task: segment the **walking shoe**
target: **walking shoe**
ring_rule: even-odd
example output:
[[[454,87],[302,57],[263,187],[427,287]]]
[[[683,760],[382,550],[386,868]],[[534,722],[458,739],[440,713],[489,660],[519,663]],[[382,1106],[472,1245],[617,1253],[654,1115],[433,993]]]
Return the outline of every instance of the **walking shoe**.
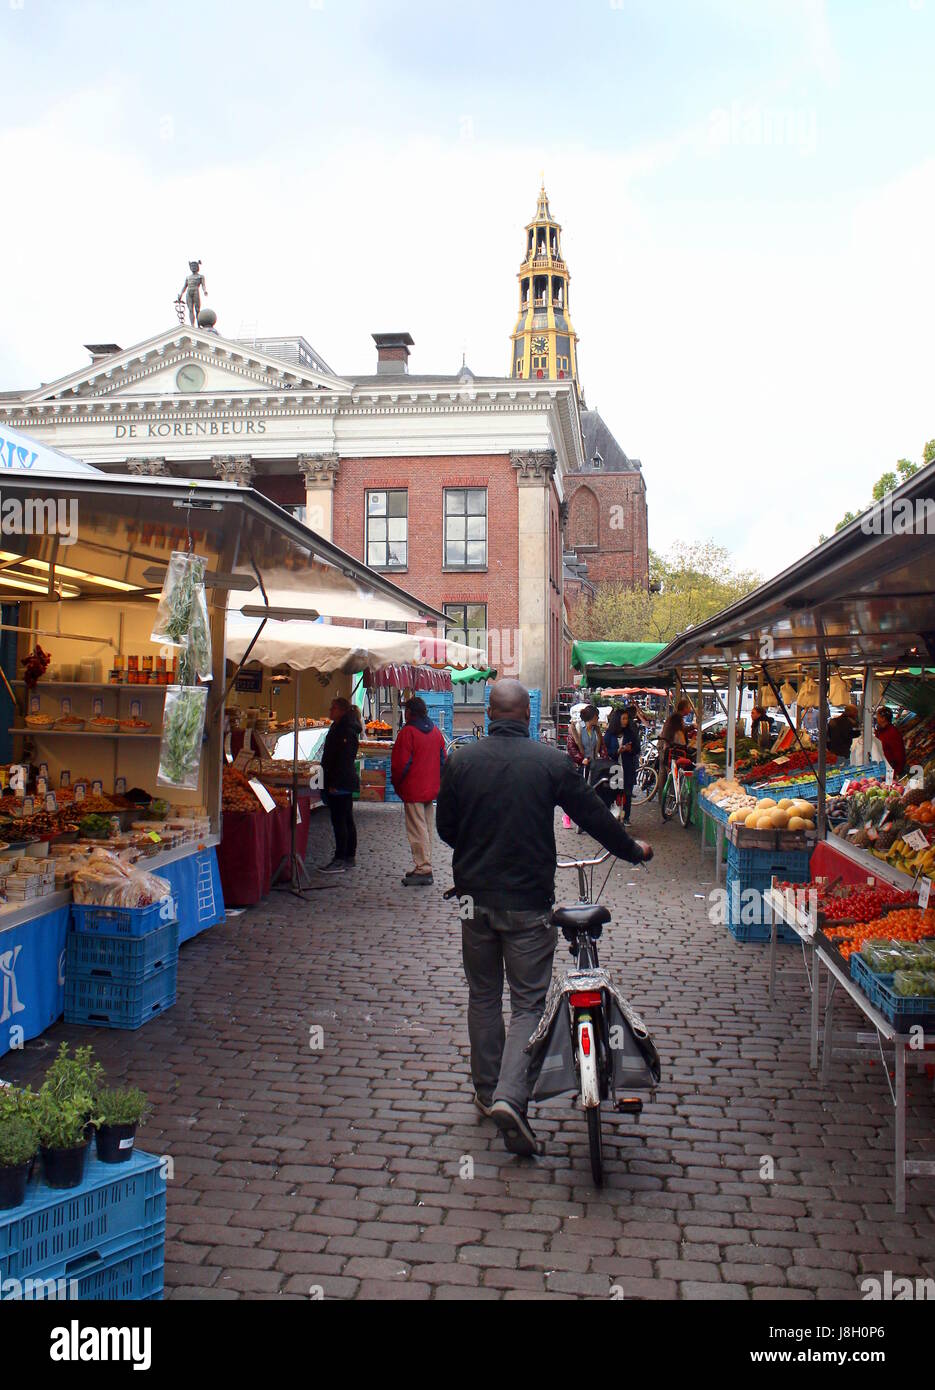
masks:
[[[512,1102],[502,1100],[495,1100],[491,1109],[491,1115],[503,1136],[506,1147],[511,1153],[523,1156],[532,1156],[542,1151],[541,1147],[525,1115]]]
[[[346,872],[346,864],[344,860],[335,858],[328,864],[319,868],[317,872],[324,873],[342,873]]]
[[[356,856],[352,856],[345,859],[343,862],[346,868],[352,868],[356,867]]]
[[[416,887],[432,885],[434,881],[432,872],[427,874],[423,873],[407,873],[401,880],[404,886],[411,887]]]
[[[479,1092],[475,1091],[473,1099],[476,1108],[486,1117],[491,1117],[493,1103],[492,1098],[486,1100],[481,1096]]]

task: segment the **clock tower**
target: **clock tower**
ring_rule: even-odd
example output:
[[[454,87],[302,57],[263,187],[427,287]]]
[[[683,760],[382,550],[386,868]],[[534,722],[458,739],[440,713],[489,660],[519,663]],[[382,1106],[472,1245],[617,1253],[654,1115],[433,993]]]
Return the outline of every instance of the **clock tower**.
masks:
[[[512,337],[513,345],[511,376],[525,380],[548,379],[574,379],[577,383],[576,336],[569,315],[569,273],[563,258],[560,238],[561,228],[551,214],[544,184],[540,191],[535,218],[527,225],[525,257],[518,274],[520,297],[519,317]]]

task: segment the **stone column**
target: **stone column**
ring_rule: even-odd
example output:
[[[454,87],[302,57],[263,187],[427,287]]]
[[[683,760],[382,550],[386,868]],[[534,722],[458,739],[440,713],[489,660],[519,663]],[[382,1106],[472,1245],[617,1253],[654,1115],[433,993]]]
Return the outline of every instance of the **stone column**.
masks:
[[[213,470],[216,477],[221,481],[228,483],[233,483],[240,487],[249,488],[252,484],[255,474],[252,457],[248,455],[223,455],[213,456],[211,460]]]
[[[131,475],[140,476],[172,476],[166,460],[162,458],[148,458],[136,457],[126,459],[127,470]]]
[[[550,490],[557,464],[555,450],[511,452],[511,462],[516,472],[518,488],[518,546],[519,564],[518,587],[519,638],[521,645],[521,679],[528,688],[542,690],[544,700],[548,699],[549,683],[550,611],[549,590]]]
[[[335,453],[321,454],[303,454],[298,456],[297,464],[305,479],[306,487],[307,525],[324,539],[333,540],[333,513],[334,491],[340,465],[339,455]]]

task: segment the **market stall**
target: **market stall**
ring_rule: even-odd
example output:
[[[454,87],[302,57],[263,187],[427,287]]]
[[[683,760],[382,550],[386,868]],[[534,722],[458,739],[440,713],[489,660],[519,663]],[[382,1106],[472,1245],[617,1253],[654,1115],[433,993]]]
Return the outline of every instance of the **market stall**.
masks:
[[[90,895],[96,867],[106,863],[112,881],[125,878],[141,906],[140,885],[158,883],[177,918],[181,943],[224,919],[224,903],[216,853],[222,834],[223,715],[226,691],[225,640],[229,594],[264,596],[264,576],[288,573],[325,615],[387,614],[444,624],[445,619],[319,537],[258,494],[229,485],[156,478],[119,477],[25,455],[28,444],[3,440],[5,514],[24,517],[24,525],[4,528],[0,592],[4,604],[2,630],[17,639],[2,679],[14,756],[0,778],[0,1054],[42,1031],[62,1012],[66,974],[65,949],[75,883]],[[101,910],[120,911],[130,897],[100,897]]]

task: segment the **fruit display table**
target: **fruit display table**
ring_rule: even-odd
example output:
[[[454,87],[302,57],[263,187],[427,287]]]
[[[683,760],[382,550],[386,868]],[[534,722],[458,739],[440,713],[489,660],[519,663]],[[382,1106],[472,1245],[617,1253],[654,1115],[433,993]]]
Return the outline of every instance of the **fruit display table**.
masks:
[[[810,1065],[826,1084],[835,1055],[877,1062],[887,1046],[893,1048],[894,1068],[891,1074],[886,1062],[886,1077],[894,1112],[894,1207],[900,1215],[906,1211],[906,1178],[913,1176],[935,1176],[935,1160],[906,1159],[906,1066],[931,1067],[935,1061],[935,1039],[923,1033],[923,1045],[919,1046],[919,1037],[902,1031],[877,1008],[835,953],[817,936],[805,905],[793,903],[774,886],[764,896],[772,918],[770,973],[770,999],[774,994],[777,934],[781,923],[801,940],[811,1001],[810,1042]],[[873,1033],[856,1033],[847,1047],[835,1045],[833,1003],[838,988],[844,991],[873,1029]],[[826,974],[823,1028],[821,1018],[821,970]]]

